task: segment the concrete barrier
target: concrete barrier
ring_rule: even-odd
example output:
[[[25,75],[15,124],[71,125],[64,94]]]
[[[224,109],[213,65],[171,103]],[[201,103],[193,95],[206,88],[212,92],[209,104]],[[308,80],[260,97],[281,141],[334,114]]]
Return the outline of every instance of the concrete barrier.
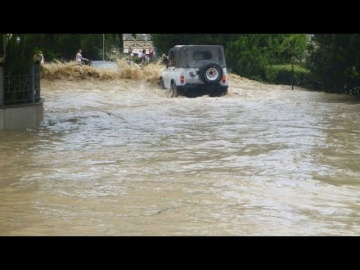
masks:
[[[40,97],[40,73],[39,66],[32,66],[29,75],[21,76],[4,76],[4,67],[0,65],[0,130],[13,130],[34,129],[38,127],[43,123],[44,113],[44,99]]]
[[[40,101],[36,103],[23,104],[19,105],[12,105],[0,106],[0,130],[16,130],[33,129],[37,128],[43,124],[44,116],[44,109],[43,105],[44,103],[44,99],[40,99]]]

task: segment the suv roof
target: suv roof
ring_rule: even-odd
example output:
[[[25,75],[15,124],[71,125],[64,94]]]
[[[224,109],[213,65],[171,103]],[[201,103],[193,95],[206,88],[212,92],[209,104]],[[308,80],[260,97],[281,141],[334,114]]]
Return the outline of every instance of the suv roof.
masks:
[[[219,64],[224,69],[226,65],[223,46],[219,45],[175,45],[169,52],[169,59],[175,58],[175,67],[180,68],[190,68],[188,67],[198,68],[204,64],[204,62],[209,61]]]

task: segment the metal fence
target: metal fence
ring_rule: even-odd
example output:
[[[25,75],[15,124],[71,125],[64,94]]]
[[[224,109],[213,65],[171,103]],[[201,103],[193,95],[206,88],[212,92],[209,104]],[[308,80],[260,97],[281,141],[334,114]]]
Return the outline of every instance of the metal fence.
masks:
[[[32,103],[35,103],[41,100],[40,93],[40,64],[35,64],[30,67],[29,73],[25,75],[9,76],[4,76],[4,67],[0,65],[0,105],[12,105]]]

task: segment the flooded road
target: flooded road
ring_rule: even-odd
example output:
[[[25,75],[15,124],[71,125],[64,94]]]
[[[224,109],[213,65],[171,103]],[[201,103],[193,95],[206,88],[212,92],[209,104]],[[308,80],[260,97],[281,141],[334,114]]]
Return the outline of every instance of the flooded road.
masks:
[[[170,98],[155,83],[135,80],[83,81],[59,80],[41,82],[45,113],[44,125],[37,130],[13,131],[0,131],[0,236],[32,235],[85,236],[267,236],[356,235],[360,235],[360,118],[360,102],[353,97],[308,91],[304,89],[264,84],[234,76],[230,80],[229,94],[222,97]]]

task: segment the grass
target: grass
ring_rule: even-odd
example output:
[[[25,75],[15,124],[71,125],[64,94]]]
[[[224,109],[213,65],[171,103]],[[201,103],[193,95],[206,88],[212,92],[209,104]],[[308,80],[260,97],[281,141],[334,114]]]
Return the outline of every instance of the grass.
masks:
[[[288,64],[284,65],[271,65],[270,67],[275,70],[283,70],[292,71],[292,66],[291,64]],[[294,64],[294,71],[297,72],[301,72],[308,73],[311,72],[307,69],[299,65]]]

